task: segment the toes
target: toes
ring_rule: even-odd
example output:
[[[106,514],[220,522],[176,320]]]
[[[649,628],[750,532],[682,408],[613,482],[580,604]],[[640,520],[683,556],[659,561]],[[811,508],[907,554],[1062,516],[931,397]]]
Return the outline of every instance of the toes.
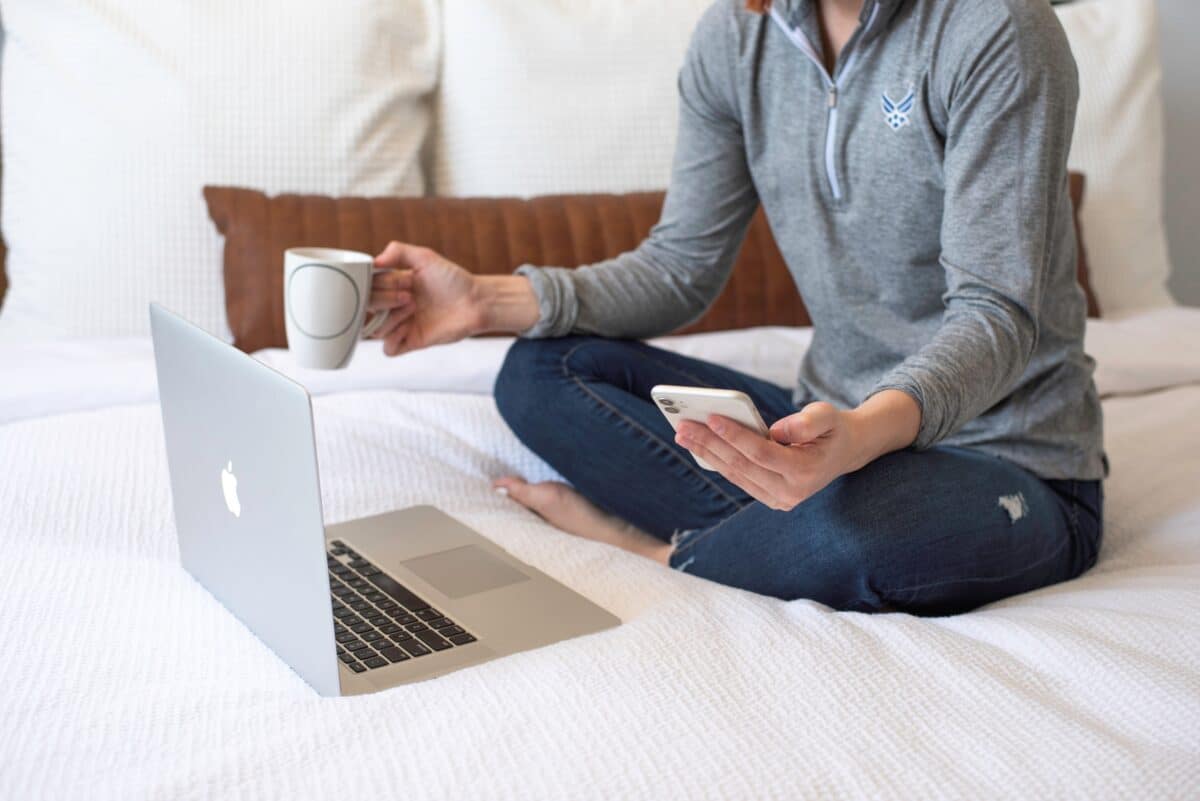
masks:
[[[518,477],[504,477],[493,482],[494,489],[499,493],[507,496],[519,503],[538,512],[560,505],[572,491],[567,485],[561,482],[548,481],[531,484]]]
[[[588,501],[571,486],[559,481],[528,482],[516,476],[507,476],[493,481],[492,487],[534,513],[550,524],[566,532],[649,556],[649,548],[662,546],[660,542],[650,540],[649,536],[636,531],[628,524],[603,512]]]
[[[512,483],[518,480],[510,477],[506,477],[493,481],[492,485],[493,491],[502,496],[510,496]]]
[[[519,487],[528,485],[523,479],[513,476],[507,476],[495,480],[492,485],[494,491],[501,495],[510,496],[514,496],[514,490],[519,491]]]
[[[509,476],[498,479],[493,483],[493,487],[496,492],[528,507],[532,505],[531,490],[535,487],[519,477]]]

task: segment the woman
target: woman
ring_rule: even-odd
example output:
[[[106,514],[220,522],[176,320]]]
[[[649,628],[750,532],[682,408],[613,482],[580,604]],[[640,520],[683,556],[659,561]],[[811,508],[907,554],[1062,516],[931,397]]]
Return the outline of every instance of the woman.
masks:
[[[565,531],[606,542],[713,581],[786,599],[810,598],[838,609],[948,614],[1074,577],[1094,564],[1101,539],[1101,481],[1106,471],[1092,361],[1082,351],[1086,301],[1073,275],[1076,255],[1066,170],[1077,96],[1077,74],[1064,34],[1045,0],[798,0],[748,3],[720,0],[700,20],[679,78],[680,124],[673,173],[661,220],[637,250],[578,270],[523,266],[513,276],[475,277],[428,250],[393,242],[380,256],[373,307],[392,311],[381,335],[391,355],[485,331],[520,332],[495,385],[498,408],[518,437],[571,482],[531,484],[510,476],[496,486]],[[667,353],[632,340],[667,333],[701,315],[719,293],[758,203],[762,204],[816,327],[796,388],[788,390],[720,366]],[[770,425],[770,441],[720,417],[673,432],[648,397],[657,383],[733,388],[748,393]],[[693,454],[717,467],[715,474],[697,467]]]

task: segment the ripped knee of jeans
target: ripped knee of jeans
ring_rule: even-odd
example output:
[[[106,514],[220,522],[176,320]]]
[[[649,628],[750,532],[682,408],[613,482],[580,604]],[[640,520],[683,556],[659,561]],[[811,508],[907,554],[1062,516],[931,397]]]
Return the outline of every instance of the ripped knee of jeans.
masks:
[[[1006,512],[1010,520],[1010,524],[1015,524],[1027,515],[1029,509],[1028,504],[1023,493],[1018,491],[1014,494],[1001,496],[998,499],[998,506]]]

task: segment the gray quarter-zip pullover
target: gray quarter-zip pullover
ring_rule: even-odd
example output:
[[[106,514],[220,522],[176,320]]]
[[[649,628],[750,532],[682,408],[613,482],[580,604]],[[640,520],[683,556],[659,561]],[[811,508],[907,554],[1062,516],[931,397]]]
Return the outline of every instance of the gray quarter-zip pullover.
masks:
[[[723,288],[748,223],[760,201],[814,323],[814,339],[800,369],[796,403],[820,399],[851,408],[885,387],[906,391],[922,406],[917,448],[943,444],[975,448],[1016,462],[1044,478],[1098,479],[1105,474],[1099,400],[1092,380],[1093,362],[1082,350],[1086,301],[1075,279],[1076,246],[1065,170],[1078,93],[1076,69],[1064,33],[1046,0],[866,0],[859,29],[843,49],[832,76],[823,68],[814,0],[777,0],[771,16],[748,13],[740,0],[717,0],[697,27],[679,78],[680,124],[673,173],[661,220],[637,250],[579,270],[524,266],[539,300],[540,322],[524,335],[538,337],[585,333],[616,337],[648,337],[668,332],[700,316]]]

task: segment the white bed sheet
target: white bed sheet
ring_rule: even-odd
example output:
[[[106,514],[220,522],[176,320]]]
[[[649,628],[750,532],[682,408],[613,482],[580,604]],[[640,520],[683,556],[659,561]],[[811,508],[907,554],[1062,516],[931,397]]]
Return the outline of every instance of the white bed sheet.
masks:
[[[622,617],[617,629],[369,697],[321,700],[179,568],[157,408],[144,396],[125,406],[115,382],[105,408],[0,424],[1,587],[0,640],[8,646],[0,667],[0,797],[7,798],[659,798],[1188,798],[1200,784],[1200,393],[1183,352],[1158,379],[1177,386],[1150,392],[1147,378],[1105,401],[1107,448],[1112,461],[1106,538],[1099,566],[1077,581],[1014,598],[967,615],[937,620],[835,613],[811,602],[785,603],[718,586],[558,532],[489,490],[487,479],[512,470],[538,479],[551,473],[507,432],[487,395],[397,391],[335,392],[315,400],[324,507],[331,522],[421,502],[437,504]],[[758,368],[794,361],[794,351],[758,334]]]
[[[152,402],[156,397],[152,347],[148,338],[29,343],[0,343],[0,423],[122,404]],[[512,338],[498,337],[471,340],[388,359],[377,341],[362,342],[348,368],[338,371],[305,370],[294,365],[287,350],[272,349],[256,352],[256,357],[305,385],[314,395],[353,390],[390,389],[488,394]],[[1143,392],[1200,381],[1200,308],[1175,307],[1149,310],[1118,319],[1088,320],[1086,349],[1098,359],[1096,380],[1102,396]],[[811,340],[810,328],[766,327],[746,330],[660,338],[651,342],[667,349],[734,366],[756,376],[787,387],[794,384],[799,363]]]
[[[151,341],[144,338],[18,343],[0,343],[0,423],[116,405],[152,402],[157,397]],[[513,338],[491,336],[428,349],[396,358],[385,357],[380,341],[361,342],[349,367],[334,371],[306,369],[296,366],[287,350],[271,349],[255,352],[255,357],[304,385],[314,396],[349,390],[390,389],[488,394]],[[761,328],[745,331],[658,338],[654,343],[672,350],[737,365],[751,373],[787,386],[795,381],[797,366],[811,339],[811,328]]]

